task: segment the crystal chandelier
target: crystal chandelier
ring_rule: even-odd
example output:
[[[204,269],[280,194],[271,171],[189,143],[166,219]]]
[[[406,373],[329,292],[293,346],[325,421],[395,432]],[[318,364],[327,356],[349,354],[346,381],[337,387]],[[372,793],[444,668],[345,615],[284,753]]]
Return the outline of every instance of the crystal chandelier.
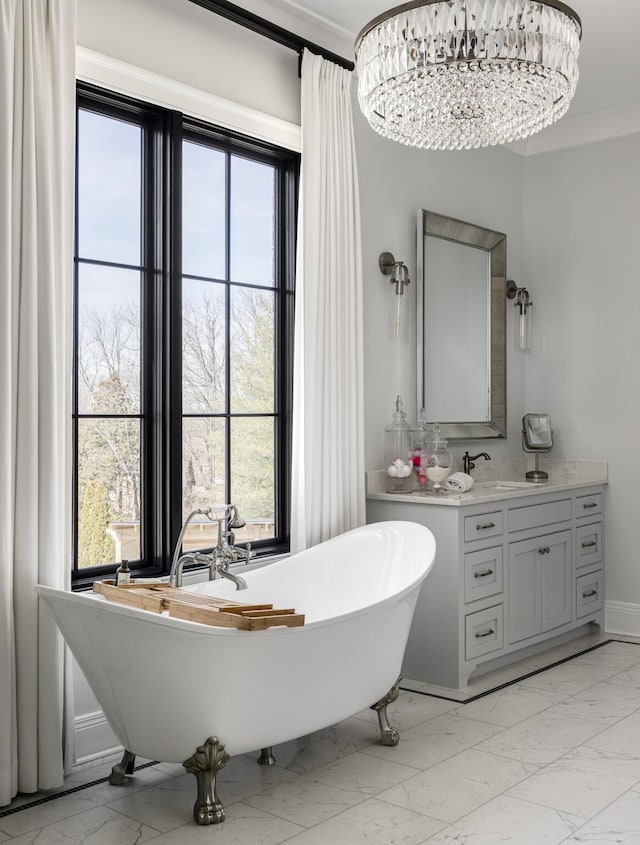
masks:
[[[364,27],[355,42],[359,105],[373,129],[383,136],[408,145],[430,149],[467,149],[499,144],[525,138],[564,116],[577,86],[581,22],[576,13],[559,0],[414,0],[380,15]]]

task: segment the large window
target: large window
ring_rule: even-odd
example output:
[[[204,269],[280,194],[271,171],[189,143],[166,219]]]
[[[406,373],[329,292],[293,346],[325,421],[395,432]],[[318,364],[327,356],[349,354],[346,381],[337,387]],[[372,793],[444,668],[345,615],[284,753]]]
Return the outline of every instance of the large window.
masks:
[[[235,534],[237,543],[250,541],[259,554],[285,550],[288,546],[294,235],[298,160],[295,154],[239,137],[170,112],[82,86],[78,92],[75,292],[74,493],[74,582],[78,587],[109,574],[123,558],[147,574],[166,572],[182,522],[194,509],[232,502],[248,524]],[[184,549],[211,547],[215,542],[212,523],[196,519],[185,538]]]

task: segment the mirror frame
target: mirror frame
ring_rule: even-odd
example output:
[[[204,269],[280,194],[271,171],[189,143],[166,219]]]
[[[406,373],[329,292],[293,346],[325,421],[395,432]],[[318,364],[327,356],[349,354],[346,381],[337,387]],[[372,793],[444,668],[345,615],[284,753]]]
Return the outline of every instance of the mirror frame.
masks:
[[[418,410],[424,407],[429,423],[438,422],[443,436],[449,440],[464,440],[498,438],[505,438],[507,430],[506,368],[506,234],[422,209],[417,212],[417,390]],[[466,421],[430,420],[428,405],[425,398],[427,393],[424,374],[424,327],[425,239],[429,235],[485,250],[489,253],[491,278],[490,329],[490,419],[485,421]]]

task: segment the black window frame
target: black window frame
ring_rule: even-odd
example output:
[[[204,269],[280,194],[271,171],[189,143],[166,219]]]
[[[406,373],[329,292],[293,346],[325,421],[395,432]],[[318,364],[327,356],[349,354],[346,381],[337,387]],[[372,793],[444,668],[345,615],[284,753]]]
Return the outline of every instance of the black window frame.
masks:
[[[141,125],[143,133],[141,283],[142,358],[141,365],[141,560],[129,562],[134,575],[153,577],[167,574],[182,522],[182,313],[181,215],[182,211],[182,143],[185,139],[273,165],[275,169],[276,218],[275,293],[275,538],[252,543],[257,557],[288,553],[290,537],[291,465],[291,436],[297,204],[300,154],[176,112],[78,81],[76,110],[85,109]],[[72,433],[73,455],[72,589],[89,589],[96,579],[112,576],[118,564],[78,568],[78,420],[97,415],[78,412],[78,275],[82,263],[101,263],[79,255],[77,185],[76,181],[74,262],[73,385]],[[227,449],[226,491],[230,484],[230,449]],[[76,174],[78,167],[78,147],[76,141]],[[228,361],[229,333],[225,341]]]

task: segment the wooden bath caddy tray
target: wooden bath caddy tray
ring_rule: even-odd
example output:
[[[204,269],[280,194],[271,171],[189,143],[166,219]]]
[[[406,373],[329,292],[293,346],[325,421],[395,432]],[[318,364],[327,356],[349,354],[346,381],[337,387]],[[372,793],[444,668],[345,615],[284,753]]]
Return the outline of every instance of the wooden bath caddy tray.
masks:
[[[167,610],[169,616],[214,626],[231,627],[252,631],[278,626],[296,627],[304,625],[304,614],[296,613],[294,609],[277,609],[271,604],[247,604],[191,592],[162,583],[133,582],[116,588],[114,580],[94,581],[93,589],[110,601],[159,613]]]

